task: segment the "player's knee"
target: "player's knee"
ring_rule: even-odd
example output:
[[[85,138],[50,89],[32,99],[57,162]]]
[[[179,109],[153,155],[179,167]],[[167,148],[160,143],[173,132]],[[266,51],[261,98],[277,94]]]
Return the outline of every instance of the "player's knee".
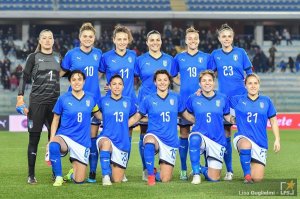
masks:
[[[156,143],[156,139],[151,135],[149,135],[144,138],[144,142],[145,144],[148,143],[155,144]]]
[[[102,138],[99,144],[100,146],[100,150],[109,150],[111,147],[111,141],[110,140],[106,138]]]
[[[55,142],[50,142],[49,146],[49,150],[51,154],[60,154],[60,148],[61,148],[59,143]]]
[[[242,138],[243,139],[239,140],[238,144],[238,148],[239,150],[242,149],[251,149],[252,147],[252,145],[250,141],[246,139]]]
[[[200,145],[202,141],[202,140],[201,136],[197,134],[194,134],[190,136],[189,140],[189,144],[191,148],[198,147],[200,147]]]

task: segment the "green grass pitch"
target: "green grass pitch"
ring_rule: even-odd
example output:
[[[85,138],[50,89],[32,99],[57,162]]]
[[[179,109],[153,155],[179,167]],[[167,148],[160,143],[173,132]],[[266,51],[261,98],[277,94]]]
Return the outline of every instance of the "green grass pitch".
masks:
[[[38,181],[38,185],[27,185],[27,155],[28,133],[18,133],[0,132],[0,198],[31,198],[29,199],[38,198],[44,199],[49,198],[99,198],[103,199],[108,198],[208,198],[220,198],[220,196],[228,198],[237,197],[244,197],[238,191],[248,187],[259,189],[259,187],[266,186],[268,182],[249,185],[242,184],[242,173],[237,152],[233,149],[233,157],[234,179],[231,183],[223,181],[216,183],[209,183],[202,179],[201,185],[193,185],[188,181],[179,181],[179,174],[180,166],[179,157],[177,153],[177,164],[174,170],[173,180],[169,183],[158,183],[153,187],[148,187],[141,179],[142,170],[138,150],[138,144],[139,134],[134,131],[131,156],[127,170],[126,175],[129,181],[127,183],[115,184],[109,187],[103,187],[101,183],[101,177],[99,163],[97,170],[97,183],[91,184],[76,185],[71,183],[66,183],[61,187],[53,187],[51,177],[51,168],[47,166],[44,161],[45,148],[47,140],[45,132],[41,138],[36,165],[36,176]],[[269,135],[269,147],[265,177],[266,181],[271,181],[275,179],[299,178],[300,174],[300,161],[299,150],[300,132],[295,130],[286,131],[281,130],[281,149],[280,153],[276,154],[272,151],[274,138],[271,132]],[[63,172],[66,173],[70,167],[70,164],[67,157],[63,159]],[[190,172],[189,159],[188,161],[188,173]],[[221,175],[224,176],[224,169]]]

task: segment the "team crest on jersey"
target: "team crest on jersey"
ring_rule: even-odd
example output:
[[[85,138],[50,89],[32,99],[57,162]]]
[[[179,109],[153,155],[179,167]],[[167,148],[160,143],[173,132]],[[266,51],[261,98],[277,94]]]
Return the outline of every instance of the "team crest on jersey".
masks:
[[[173,107],[174,103],[174,99],[170,99],[170,105],[172,105]]]
[[[199,57],[198,60],[199,63],[203,63],[203,58],[201,57]]]
[[[233,55],[233,60],[236,61],[238,61],[238,55],[236,54]]]
[[[132,61],[132,57],[128,57],[128,62],[131,63],[132,63],[133,59]]]
[[[263,109],[264,107],[264,103],[262,102],[260,102],[260,108]]]
[[[220,100],[216,100],[216,106],[219,107],[220,107],[221,101]]]
[[[58,56],[54,56],[55,61],[58,63],[60,63],[60,60]]]
[[[166,67],[168,63],[167,60],[163,60],[163,66]]]
[[[93,57],[96,62],[98,59],[98,55],[97,54],[93,54]]]
[[[123,101],[123,107],[126,108],[127,108],[127,102],[125,101]]]
[[[86,100],[86,106],[89,107],[90,107],[90,100]]]

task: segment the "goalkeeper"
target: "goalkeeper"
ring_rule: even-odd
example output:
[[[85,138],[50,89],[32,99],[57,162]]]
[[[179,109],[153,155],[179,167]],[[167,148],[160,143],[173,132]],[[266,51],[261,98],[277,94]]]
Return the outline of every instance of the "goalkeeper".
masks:
[[[36,51],[28,56],[20,81],[16,107],[17,112],[27,116],[28,121],[27,123],[29,135],[29,141],[27,154],[28,156],[28,184],[36,184],[37,182],[35,175],[35,165],[38,145],[43,125],[47,126],[48,132],[48,141],[50,134],[50,128],[53,118],[52,110],[60,93],[59,76],[61,58],[59,54],[53,51],[53,46],[54,42],[53,33],[49,30],[41,30],[38,40],[38,45]],[[24,101],[24,92],[26,83],[30,80],[33,80],[31,92],[29,98],[29,106],[28,109]]]

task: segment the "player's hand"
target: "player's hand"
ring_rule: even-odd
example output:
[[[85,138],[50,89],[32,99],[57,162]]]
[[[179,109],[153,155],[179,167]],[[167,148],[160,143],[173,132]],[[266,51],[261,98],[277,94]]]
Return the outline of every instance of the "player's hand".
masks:
[[[27,107],[24,101],[24,97],[22,96],[17,96],[16,111],[20,114],[27,116],[28,112],[29,112]]]
[[[50,157],[49,152],[49,143],[51,142],[48,142],[46,146],[45,160],[45,161],[48,166],[51,166],[51,163],[50,159],[49,155]]]
[[[110,89],[108,84],[107,83],[104,87],[104,91],[107,93]]]
[[[275,140],[274,145],[274,152],[276,152],[276,153],[280,151],[280,141],[279,140]]]
[[[201,88],[199,88],[195,93],[197,96],[201,96],[202,92]]]

